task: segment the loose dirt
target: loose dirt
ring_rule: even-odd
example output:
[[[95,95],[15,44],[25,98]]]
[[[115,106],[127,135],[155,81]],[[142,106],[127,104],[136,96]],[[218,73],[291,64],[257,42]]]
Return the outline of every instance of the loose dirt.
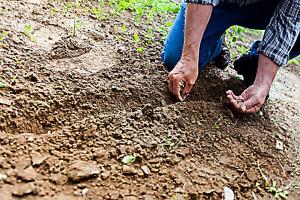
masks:
[[[271,98],[260,114],[252,115],[243,115],[230,110],[225,101],[225,90],[241,91],[241,83],[230,70],[222,73],[227,74],[225,79],[212,65],[200,75],[197,83],[188,99],[184,102],[178,102],[168,93],[166,80],[167,74],[159,59],[163,44],[161,33],[156,32],[152,43],[141,53],[137,52],[134,43],[132,30],[137,30],[142,40],[148,26],[135,26],[130,14],[100,21],[88,15],[79,17],[86,24],[78,30],[76,36],[72,36],[70,25],[73,19],[58,14],[53,17],[50,13],[54,2],[33,0],[29,1],[14,1],[2,0],[0,4],[0,32],[9,31],[9,35],[0,51],[0,77],[10,85],[0,90],[0,200],[26,199],[30,200],[125,199],[222,199],[224,186],[232,189],[237,199],[253,199],[253,193],[259,199],[274,199],[273,195],[266,192],[262,184],[262,173],[289,191],[289,199],[299,199],[299,100],[299,87],[290,85],[299,83],[299,73],[283,71],[275,84],[276,88],[284,88],[284,77],[295,76],[294,83],[287,81],[295,92],[286,93],[278,90],[279,98],[271,93]],[[23,26],[30,21],[34,29],[33,33],[37,38],[35,43],[22,33]],[[136,155],[136,161],[128,167],[120,161],[127,155]],[[276,141],[282,141],[284,145],[283,150],[276,150]],[[119,29],[125,23],[129,31],[123,32]]]

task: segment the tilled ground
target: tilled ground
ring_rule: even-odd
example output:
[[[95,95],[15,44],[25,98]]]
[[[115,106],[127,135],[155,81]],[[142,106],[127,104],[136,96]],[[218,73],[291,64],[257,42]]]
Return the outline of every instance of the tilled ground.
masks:
[[[156,32],[152,43],[141,53],[137,53],[133,38],[133,30],[139,30],[139,35],[144,35],[147,27],[134,25],[130,15],[99,21],[88,15],[79,18],[86,25],[79,29],[76,37],[70,36],[69,19],[60,15],[51,16],[52,3],[44,1],[1,1],[0,32],[9,31],[8,39],[0,50],[1,67],[0,76],[10,85],[0,91],[0,200],[25,199],[47,199],[64,200],[89,199],[222,199],[224,186],[233,190],[237,199],[271,199],[275,197],[265,192],[262,179],[264,175],[277,182],[279,186],[289,190],[289,199],[299,199],[299,152],[290,138],[290,130],[280,130],[269,118],[268,109],[264,109],[260,115],[240,115],[228,108],[224,100],[226,89],[241,88],[241,82],[232,76],[224,80],[212,67],[199,75],[198,82],[189,98],[184,102],[176,102],[167,90],[166,73],[159,58],[162,47],[161,33]],[[20,33],[20,27],[29,21],[35,28],[36,42],[32,42],[29,38]],[[122,164],[121,159],[127,155],[136,155],[136,161],[129,166]],[[277,139],[284,142],[284,149],[279,151],[275,148]],[[117,29],[124,24],[129,27],[126,32]]]

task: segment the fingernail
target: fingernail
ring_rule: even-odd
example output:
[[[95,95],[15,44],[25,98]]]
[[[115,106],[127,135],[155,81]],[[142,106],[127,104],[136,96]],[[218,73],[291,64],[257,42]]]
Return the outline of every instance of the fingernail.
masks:
[[[242,111],[245,112],[246,110],[246,106],[244,105],[242,106],[241,107]]]

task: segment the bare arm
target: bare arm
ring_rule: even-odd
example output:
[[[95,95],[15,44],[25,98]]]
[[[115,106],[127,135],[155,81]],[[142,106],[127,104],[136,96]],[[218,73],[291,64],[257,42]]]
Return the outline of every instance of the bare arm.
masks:
[[[200,44],[205,30],[211,15],[212,10],[212,6],[208,5],[194,4],[189,4],[188,3],[186,12],[185,29],[184,44],[182,56],[184,58],[188,58],[197,61],[199,60],[199,54]]]
[[[200,44],[205,30],[211,15],[212,9],[213,7],[210,5],[205,5],[189,3],[187,5],[185,27],[185,32],[183,52],[180,60],[175,67],[170,73],[168,77],[169,83],[169,88],[170,92],[175,95],[178,100],[183,101],[184,99],[189,93],[197,78],[198,74],[198,68],[199,54]],[[183,83],[183,90],[182,90],[181,83]]]

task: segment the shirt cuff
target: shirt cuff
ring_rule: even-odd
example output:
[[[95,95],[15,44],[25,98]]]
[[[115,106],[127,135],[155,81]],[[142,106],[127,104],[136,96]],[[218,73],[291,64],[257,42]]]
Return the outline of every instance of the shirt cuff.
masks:
[[[209,5],[216,6],[219,2],[219,0],[185,0],[186,3],[193,3],[205,5]]]

